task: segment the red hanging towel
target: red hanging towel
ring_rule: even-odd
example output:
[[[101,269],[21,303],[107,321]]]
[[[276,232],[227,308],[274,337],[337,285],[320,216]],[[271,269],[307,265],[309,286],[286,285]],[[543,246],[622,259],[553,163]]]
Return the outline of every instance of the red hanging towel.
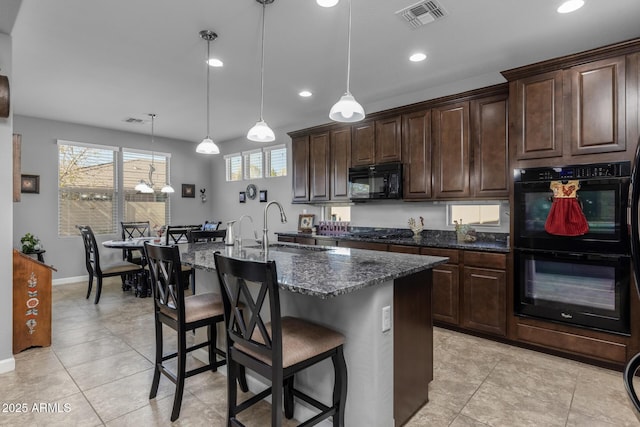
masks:
[[[561,181],[552,181],[550,187],[553,192],[553,202],[545,224],[545,230],[551,234],[565,236],[576,236],[586,234],[589,229],[587,221],[577,199],[577,192],[580,187],[578,180],[572,180],[565,183]]]

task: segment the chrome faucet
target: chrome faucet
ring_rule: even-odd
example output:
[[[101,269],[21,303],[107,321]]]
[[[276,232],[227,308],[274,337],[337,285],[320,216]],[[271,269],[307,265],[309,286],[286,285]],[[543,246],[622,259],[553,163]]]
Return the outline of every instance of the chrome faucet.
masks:
[[[242,246],[242,221],[244,218],[248,218],[253,226],[253,220],[251,216],[246,214],[243,214],[236,222],[238,226],[238,236],[237,241],[239,246]],[[257,239],[258,241],[256,232],[254,228],[254,237],[256,241]]]
[[[286,223],[287,219],[285,214],[283,208],[279,202],[275,201],[269,201],[265,207],[264,212],[263,234],[262,245],[263,251],[266,253],[268,250],[268,228],[267,219],[268,219],[267,215],[268,209],[272,204],[276,204],[279,207],[281,220],[282,223]]]

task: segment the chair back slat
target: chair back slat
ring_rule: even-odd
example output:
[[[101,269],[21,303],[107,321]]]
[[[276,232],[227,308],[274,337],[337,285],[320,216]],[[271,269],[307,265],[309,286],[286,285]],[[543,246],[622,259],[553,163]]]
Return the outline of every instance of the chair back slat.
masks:
[[[215,263],[220,283],[229,340],[228,347],[239,344],[271,359],[275,365],[282,362],[282,338],[279,293],[276,266],[274,261],[261,262],[235,259],[223,256],[216,251],[215,256]],[[266,326],[270,322],[269,328]]]
[[[167,227],[165,235],[165,244],[169,245],[187,242],[187,235],[190,230],[200,230],[202,225],[185,225],[171,226],[171,225]]]
[[[137,221],[135,222],[121,222],[121,228],[122,240],[124,240],[142,237],[150,237],[150,225],[149,221]]]
[[[101,274],[100,266],[99,253],[94,233],[89,225],[77,225],[76,227],[80,231],[84,246],[85,252],[85,260],[87,269],[90,273],[97,274]]]
[[[179,250],[177,246],[156,245],[149,242],[144,242],[144,248],[149,270],[150,283],[154,300],[155,310],[166,313],[175,313],[179,322],[184,323],[185,318],[184,307],[184,288],[183,279],[181,273],[181,264]]]
[[[208,242],[216,241],[219,238],[223,240],[226,236],[226,230],[224,229],[222,230],[189,230],[187,234],[187,239],[189,243]]]

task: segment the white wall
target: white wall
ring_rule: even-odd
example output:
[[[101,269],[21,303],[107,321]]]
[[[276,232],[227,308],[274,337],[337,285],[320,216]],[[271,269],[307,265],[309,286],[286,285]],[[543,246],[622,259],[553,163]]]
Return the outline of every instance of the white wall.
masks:
[[[12,355],[12,332],[13,316],[12,305],[13,283],[12,244],[8,240],[0,244],[0,275],[3,279],[0,283],[0,326],[0,373],[15,369],[15,362]],[[11,208],[13,201],[12,129],[13,125],[11,111],[8,118],[0,118],[0,182],[4,183],[0,188],[0,205],[7,208],[0,208],[0,222],[11,228],[13,222],[13,213]],[[0,63],[1,75],[7,75],[11,84],[12,58],[12,44],[10,36],[0,33]]]
[[[84,262],[84,250],[80,237],[59,237],[57,231],[57,139],[150,150],[150,129],[141,128],[139,134],[22,116],[15,116],[13,131],[22,135],[22,173],[40,175],[40,194],[22,194],[21,202],[13,204],[14,223],[13,228],[13,246],[19,248],[20,238],[27,232],[37,235],[41,240],[46,251],[44,255],[46,263],[55,266],[54,279],[81,277],[87,274]],[[172,224],[200,223],[211,216],[213,202],[217,197],[210,187],[212,168],[211,158],[195,154],[196,143],[156,137],[154,141],[155,150],[171,153],[171,182],[177,192],[170,196]],[[207,188],[208,202],[203,204],[199,198],[181,198],[181,183],[195,184],[197,196],[202,187]],[[107,259],[115,259],[121,256],[121,251],[105,248],[102,252]],[[119,232],[114,235],[96,236],[99,241],[121,237]],[[2,168],[3,173],[12,169]],[[2,146],[11,148],[8,142]]]

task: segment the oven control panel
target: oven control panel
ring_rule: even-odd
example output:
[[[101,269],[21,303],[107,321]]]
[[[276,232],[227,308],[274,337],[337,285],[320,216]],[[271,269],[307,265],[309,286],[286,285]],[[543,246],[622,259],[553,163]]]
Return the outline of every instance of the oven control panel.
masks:
[[[557,167],[550,167],[517,169],[514,170],[514,180],[517,182],[533,182],[557,180],[561,180],[580,179],[580,180],[601,178],[618,177],[630,177],[630,161],[620,162],[594,164],[576,165]]]

